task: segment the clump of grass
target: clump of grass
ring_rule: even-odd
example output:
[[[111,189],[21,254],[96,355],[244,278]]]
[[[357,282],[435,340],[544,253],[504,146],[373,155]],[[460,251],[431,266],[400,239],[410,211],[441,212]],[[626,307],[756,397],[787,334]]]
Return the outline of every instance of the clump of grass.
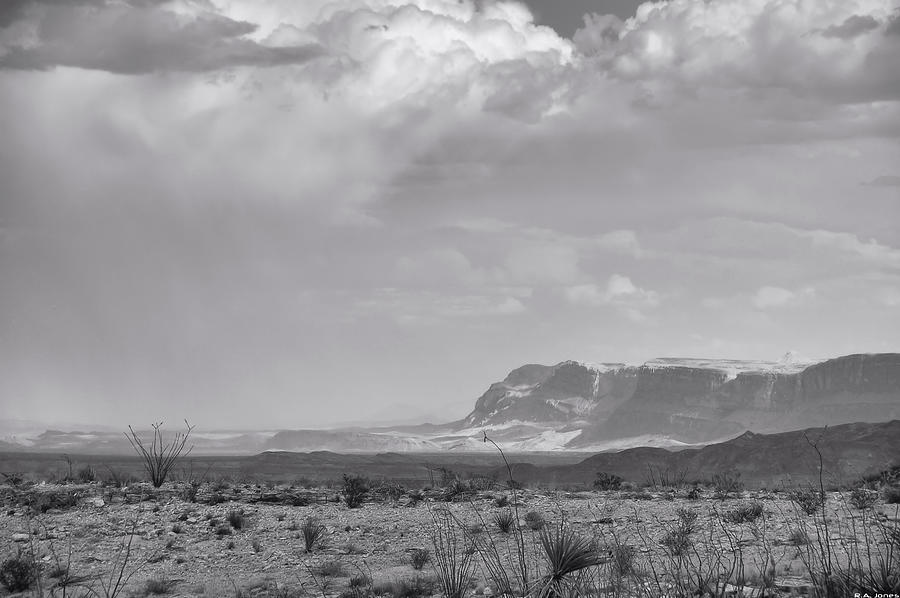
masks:
[[[318,570],[319,574],[324,577],[342,577],[344,574],[344,570],[343,563],[337,559],[327,561],[321,564]]]
[[[226,518],[231,527],[237,530],[240,530],[244,528],[246,523],[243,511],[237,510],[232,510],[227,513]]]
[[[509,498],[507,494],[502,494],[494,498],[493,502],[496,507],[501,508],[507,507],[509,503]]]
[[[532,530],[539,531],[543,529],[546,523],[544,518],[539,512],[535,511],[530,511],[525,515],[524,520],[525,524]]]
[[[430,551],[425,548],[417,548],[412,551],[411,558],[411,564],[415,570],[421,570],[430,560]]]
[[[78,471],[78,478],[80,482],[84,483],[88,483],[96,481],[96,475],[95,471],[92,466],[88,465]]]
[[[308,517],[304,522],[301,528],[304,540],[305,551],[308,553],[312,552],[321,540],[326,530],[324,526],[320,524],[316,518],[312,517]]]
[[[493,515],[493,520],[499,531],[505,534],[511,531],[515,522],[515,517],[511,510],[504,510]]]
[[[144,588],[144,595],[164,595],[170,593],[175,584],[176,583],[171,580],[160,578],[153,578],[146,580]]]
[[[232,527],[225,524],[221,524],[216,527],[215,532],[218,537],[228,536],[232,534]]]
[[[763,513],[763,505],[758,502],[751,502],[751,503],[743,505],[724,514],[724,517],[726,521],[736,524],[750,523],[757,520]]]

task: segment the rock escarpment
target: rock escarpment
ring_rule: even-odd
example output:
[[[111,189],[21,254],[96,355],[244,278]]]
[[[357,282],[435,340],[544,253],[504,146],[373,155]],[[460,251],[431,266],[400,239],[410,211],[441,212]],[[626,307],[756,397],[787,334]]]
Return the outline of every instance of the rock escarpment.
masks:
[[[503,381],[490,386],[460,427],[498,427],[524,423],[551,425],[560,430],[582,430],[568,443],[570,448],[586,447],[617,438],[656,436],[688,443],[706,442],[738,435],[747,430],[769,433],[854,422],[881,422],[900,418],[900,353],[850,355],[816,363],[766,362],[661,358],[637,367],[620,364],[594,365],[570,361],[553,366],[527,365],[515,370]]]

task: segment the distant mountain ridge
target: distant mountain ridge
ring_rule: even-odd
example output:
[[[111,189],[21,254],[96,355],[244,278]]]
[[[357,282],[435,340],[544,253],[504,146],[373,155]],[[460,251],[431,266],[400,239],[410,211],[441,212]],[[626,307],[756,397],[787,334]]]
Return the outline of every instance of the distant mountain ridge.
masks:
[[[198,429],[192,437],[196,454],[250,454],[267,451],[375,453],[382,452],[477,452],[494,450],[482,440],[485,432],[506,450],[534,452],[565,450],[595,452],[650,446],[676,448],[709,444],[734,438],[745,432],[772,433],[857,422],[880,423],[900,418],[900,353],[855,354],[811,363],[791,353],[778,362],[679,358],[660,358],[638,365],[565,361],[553,366],[530,364],[513,369],[504,380],[494,383],[475,402],[473,410],[462,420],[441,424],[352,427],[261,432],[218,432]],[[122,433],[107,430],[84,432],[50,430],[23,435],[23,426],[15,421],[8,435],[0,435],[0,450],[113,454],[129,454],[132,449]]]
[[[811,364],[790,359],[776,362],[663,358],[636,367],[622,364],[589,364],[567,360],[555,366],[527,365],[512,371],[504,381],[492,385],[459,426],[464,428],[497,427],[524,423],[554,426],[559,431],[580,431],[566,444],[567,448],[584,448],[611,440],[645,436],[662,437],[687,444],[706,443],[739,435],[745,431],[772,433],[817,426],[859,422],[881,422],[900,418],[900,353],[848,355]]]

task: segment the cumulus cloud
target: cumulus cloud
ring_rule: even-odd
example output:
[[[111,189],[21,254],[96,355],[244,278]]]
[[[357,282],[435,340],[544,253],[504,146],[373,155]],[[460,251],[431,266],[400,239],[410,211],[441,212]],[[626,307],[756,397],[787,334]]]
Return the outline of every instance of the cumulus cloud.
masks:
[[[829,26],[821,32],[824,37],[834,37],[842,39],[851,39],[879,27],[880,23],[877,19],[870,15],[851,15],[840,24]]]
[[[0,360],[9,366],[0,389],[7,396],[130,396],[135,385],[151,396],[252,398],[269,395],[277,408],[301,395],[334,397],[334,371],[349,358],[378,377],[400,362],[408,375],[384,376],[384,395],[403,377],[418,397],[427,367],[456,368],[472,387],[436,391],[436,400],[478,395],[484,382],[517,361],[620,360],[679,353],[690,331],[725,339],[718,352],[788,346],[814,329],[816,346],[843,347],[844,330],[823,330],[819,323],[847,313],[862,346],[897,323],[898,213],[893,197],[860,188],[859,181],[895,188],[890,174],[900,158],[897,15],[882,1],[690,0],[648,3],[632,16],[589,16],[573,42],[538,24],[520,2],[447,0],[0,0],[0,272]],[[606,354],[591,353],[602,330]],[[801,302],[810,309],[777,310]]]
[[[629,318],[635,321],[641,321],[645,319],[644,309],[657,307],[660,302],[659,294],[654,291],[641,288],[635,285],[628,276],[614,274],[609,277],[604,288],[594,284],[575,285],[565,288],[564,293],[569,303],[576,306],[597,307],[612,306],[617,308]]]
[[[131,0],[113,3],[99,0],[59,3],[36,0],[30,4],[20,3],[0,15],[0,23],[13,21],[24,16],[27,21],[18,35],[13,31],[0,36],[0,68],[23,69],[46,69],[58,66],[66,66],[128,74],[138,74],[165,71],[207,71],[239,66],[272,66],[304,63],[324,53],[320,46],[312,43],[276,47],[262,45],[245,37],[257,29],[254,23],[233,20],[214,11],[190,6],[191,11],[177,12],[166,5],[171,3]]]
[[[727,0],[718,2],[647,2],[639,7],[635,16],[623,22],[608,18],[589,18],[574,39],[580,51],[592,57],[611,73],[621,78],[656,82],[653,93],[701,94],[703,89],[783,89],[795,94],[824,94],[839,102],[894,98],[900,96],[900,78],[892,66],[898,50],[897,41],[883,35],[864,35],[892,16],[892,3],[875,0],[842,3],[830,2],[795,2],[760,0]],[[855,37],[853,45],[845,42]],[[810,35],[819,30],[823,35]]]
[[[780,287],[770,286],[763,286],[758,289],[751,299],[753,306],[761,310],[791,306],[796,306],[815,296],[815,290],[811,288],[806,288],[798,292]]]

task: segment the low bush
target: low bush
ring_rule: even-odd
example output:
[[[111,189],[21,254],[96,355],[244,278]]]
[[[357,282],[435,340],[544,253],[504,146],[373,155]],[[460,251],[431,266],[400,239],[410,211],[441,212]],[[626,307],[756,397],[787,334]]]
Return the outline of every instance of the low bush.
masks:
[[[597,472],[593,485],[596,490],[605,491],[619,490],[621,487],[624,480],[623,478],[617,475],[604,472]]]
[[[227,522],[236,530],[242,530],[245,526],[245,519],[243,511],[237,510],[232,510],[227,513],[226,518]]]
[[[876,492],[867,489],[863,487],[858,487],[851,491],[849,498],[851,505],[860,510],[864,510],[873,507],[877,502],[878,497]]]
[[[724,514],[724,519],[729,522],[735,524],[751,523],[757,520],[763,513],[763,505],[758,502],[751,502],[751,503],[743,505]]]
[[[0,565],[0,582],[5,588],[11,592],[22,592],[29,589],[36,580],[37,566],[31,558],[21,554],[7,559]]]
[[[157,578],[147,579],[144,588],[144,595],[162,595],[170,593],[175,584],[172,580]]]
[[[882,491],[882,498],[886,504],[900,504],[900,486],[887,486]]]
[[[823,493],[818,490],[811,489],[800,489],[794,490],[789,493],[789,497],[806,515],[814,515],[825,503],[825,497]]]
[[[369,492],[370,483],[367,478],[360,476],[351,476],[344,473],[343,480],[342,495],[345,503],[348,508],[357,508],[361,507]]]
[[[545,525],[545,520],[543,516],[538,512],[534,511],[530,511],[525,515],[524,519],[526,526],[535,531],[539,531],[543,529]]]

